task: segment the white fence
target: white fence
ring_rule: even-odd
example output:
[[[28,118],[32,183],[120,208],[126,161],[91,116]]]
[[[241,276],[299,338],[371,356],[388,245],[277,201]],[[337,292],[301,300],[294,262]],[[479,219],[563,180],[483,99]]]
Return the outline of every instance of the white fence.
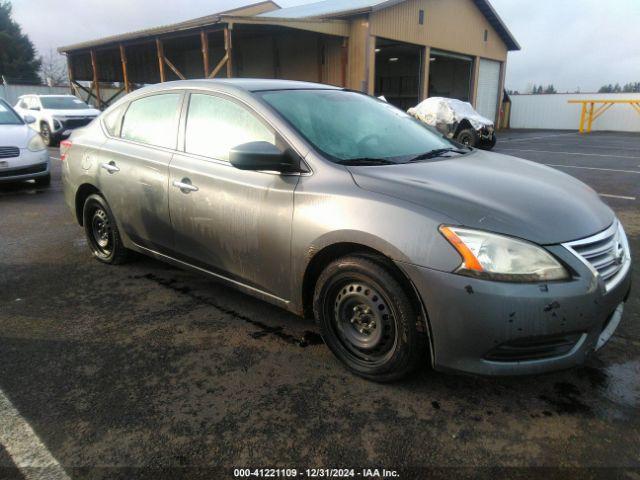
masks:
[[[510,128],[537,129],[548,129],[577,130],[579,126],[582,105],[578,104],[569,104],[568,100],[584,100],[588,99],[601,100],[605,99],[628,100],[640,100],[640,93],[621,93],[617,94],[569,94],[511,95],[511,105]],[[640,115],[630,105],[620,104],[615,104],[593,123],[593,131],[621,131],[640,132]]]
[[[70,94],[70,87],[51,87],[44,85],[15,85],[11,84],[9,85],[0,85],[0,98],[2,98],[12,105],[16,104],[17,100],[20,96],[30,94],[51,95]]]
[[[44,85],[18,85],[12,84],[6,85],[0,84],[0,98],[4,99],[12,106],[16,104],[19,97],[23,95],[35,94],[44,95],[64,95],[71,94],[71,89],[67,86],[61,86],[51,87]],[[103,100],[108,100],[120,90],[116,88],[108,87],[110,88],[101,88],[101,96]],[[87,93],[77,88],[76,95],[87,102]],[[112,100],[112,102],[124,95],[123,91]],[[92,98],[88,103],[95,106],[95,99]]]

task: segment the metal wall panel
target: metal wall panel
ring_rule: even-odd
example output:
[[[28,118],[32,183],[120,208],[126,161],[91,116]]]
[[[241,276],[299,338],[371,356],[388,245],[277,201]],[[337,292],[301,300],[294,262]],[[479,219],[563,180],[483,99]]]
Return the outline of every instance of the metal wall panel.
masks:
[[[407,1],[386,9],[374,12],[371,16],[371,35],[464,54],[503,61],[507,59],[507,47],[494,29],[472,0],[407,0]],[[424,24],[420,25],[419,20],[420,10],[424,10]],[[484,30],[489,32],[487,42],[484,41]]]
[[[512,101],[510,124],[510,128],[540,129],[577,130],[579,125],[581,110],[581,104],[568,104],[568,100],[600,99],[635,100],[640,101],[640,93],[600,94],[579,94],[527,95],[510,95]],[[640,132],[640,115],[629,105],[618,104],[613,106],[594,122],[592,131],[617,131]]]

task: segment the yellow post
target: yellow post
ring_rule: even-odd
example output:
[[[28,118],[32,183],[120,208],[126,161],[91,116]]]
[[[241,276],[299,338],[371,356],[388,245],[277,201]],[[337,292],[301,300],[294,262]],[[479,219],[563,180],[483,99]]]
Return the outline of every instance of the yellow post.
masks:
[[[585,118],[586,116],[587,106],[586,102],[583,102],[582,105],[581,119],[580,120],[579,131],[581,134],[584,133]]]
[[[591,133],[592,129],[592,125],[594,120],[594,102],[591,102],[590,104],[589,113],[588,124],[588,128],[587,133]]]

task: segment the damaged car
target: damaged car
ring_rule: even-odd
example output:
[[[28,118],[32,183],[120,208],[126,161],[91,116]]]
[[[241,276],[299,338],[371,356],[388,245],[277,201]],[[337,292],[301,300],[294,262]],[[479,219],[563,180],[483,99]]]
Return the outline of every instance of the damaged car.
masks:
[[[440,97],[432,97],[423,101],[416,107],[409,109],[408,113],[427,125],[435,128],[446,137],[466,146],[490,150],[496,145],[497,140],[494,123],[477,112],[470,103],[455,99]]]
[[[622,224],[595,191],[573,177],[541,164],[458,145],[390,104],[360,93],[318,84],[280,80],[232,79],[167,82],[138,90],[117,101],[95,122],[77,131],[61,145],[62,174],[66,204],[85,232],[93,256],[105,264],[121,264],[135,251],[205,275],[301,316],[315,317],[326,345],[352,372],[377,382],[402,378],[421,365],[430,364],[436,369],[487,375],[531,374],[577,366],[610,339],[621,320],[631,284],[631,254]]]

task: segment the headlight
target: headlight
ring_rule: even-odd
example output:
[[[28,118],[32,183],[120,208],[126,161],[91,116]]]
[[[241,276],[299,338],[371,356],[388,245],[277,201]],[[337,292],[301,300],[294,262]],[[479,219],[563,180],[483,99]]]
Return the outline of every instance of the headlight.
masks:
[[[39,134],[35,134],[29,141],[27,147],[29,151],[36,152],[46,149],[46,146],[43,140]]]
[[[440,231],[462,257],[463,262],[456,272],[463,274],[500,281],[527,282],[550,281],[568,279],[570,274],[555,258],[539,246],[520,240],[500,235],[463,228],[441,226]]]

